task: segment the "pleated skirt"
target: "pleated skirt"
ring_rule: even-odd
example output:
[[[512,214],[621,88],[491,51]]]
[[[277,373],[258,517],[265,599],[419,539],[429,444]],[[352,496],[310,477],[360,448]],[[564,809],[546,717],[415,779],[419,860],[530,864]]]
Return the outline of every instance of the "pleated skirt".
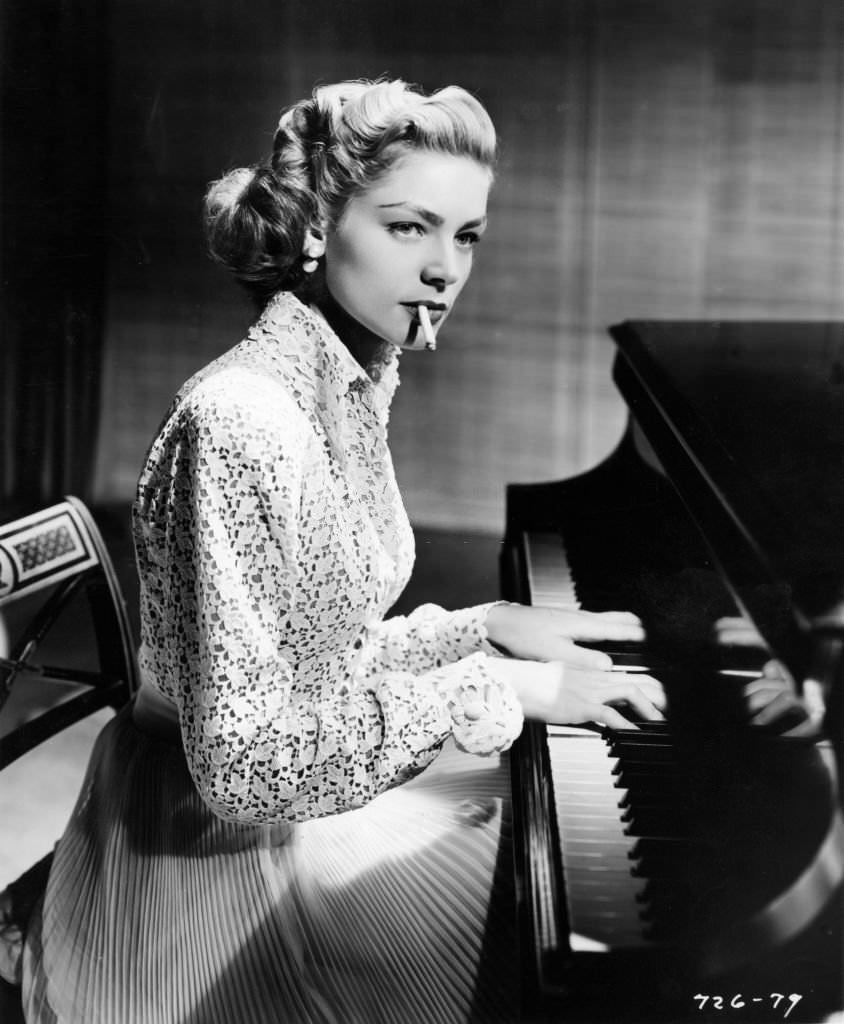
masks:
[[[517,1018],[517,953],[511,854],[509,776],[506,758],[477,758],[447,745],[432,766],[409,783],[379,796],[364,808],[298,825],[243,826],[215,818],[196,793],[180,747],[137,730],[127,708],[106,726],[97,741],[75,811],[58,846],[43,905],[29,933],[24,962],[24,1005],[29,1024],[496,1024],[512,1024]]]

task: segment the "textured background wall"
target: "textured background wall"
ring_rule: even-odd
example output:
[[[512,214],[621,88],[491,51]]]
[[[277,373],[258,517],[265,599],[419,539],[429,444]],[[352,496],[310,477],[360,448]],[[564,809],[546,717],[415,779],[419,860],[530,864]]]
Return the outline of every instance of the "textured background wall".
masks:
[[[502,137],[502,161],[491,208],[491,229],[479,251],[476,272],[435,356],[406,353],[390,430],[396,465],[411,517],[417,524],[496,534],[502,528],[504,483],[562,478],[601,459],[617,441],[626,416],[610,380],[611,347],[605,326],[625,318],[844,318],[844,5],[835,0],[525,0],[436,0],[420,5],[387,0],[218,0],[208,5],[179,5],[169,0],[122,0],[110,9],[109,275],[102,427],[96,487],[100,500],[129,500],[145,449],[175,388],[195,369],[239,340],[251,313],[232,283],[204,258],[197,214],[205,184],[231,166],[252,162],[269,146],[278,111],[322,81],[389,74],[434,87],[456,81],[477,93],[490,109]]]

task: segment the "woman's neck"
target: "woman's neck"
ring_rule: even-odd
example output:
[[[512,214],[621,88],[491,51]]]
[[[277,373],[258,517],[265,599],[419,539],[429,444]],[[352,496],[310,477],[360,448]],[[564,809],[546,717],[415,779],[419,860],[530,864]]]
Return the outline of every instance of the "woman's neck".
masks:
[[[348,313],[333,297],[324,285],[318,293],[310,296],[310,301],[319,311],[355,359],[374,381],[379,379],[386,364],[390,361],[394,347],[362,324]]]

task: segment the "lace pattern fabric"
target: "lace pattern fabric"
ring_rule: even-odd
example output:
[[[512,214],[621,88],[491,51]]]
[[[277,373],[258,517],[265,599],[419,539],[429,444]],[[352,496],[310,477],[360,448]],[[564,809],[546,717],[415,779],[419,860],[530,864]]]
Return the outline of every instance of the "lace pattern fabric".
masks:
[[[414,555],[412,533],[396,483],[387,441],[389,405],[399,379],[395,359],[376,384],[365,374],[323,319],[286,292],[275,297],[243,342],[192,378],[179,392],[148,455],[138,486],[133,521],[141,588],[141,668],[146,680],[177,704],[189,770],[203,799],[221,817],[245,823],[302,821],[361,806],[381,792],[416,775],[431,762],[448,736],[471,753],[490,754],[506,749],[522,728],[521,712],[513,693],[493,681],[487,662],[494,655],[483,626],[489,605],[452,612],[427,604],[407,617],[383,618],[410,578]]]

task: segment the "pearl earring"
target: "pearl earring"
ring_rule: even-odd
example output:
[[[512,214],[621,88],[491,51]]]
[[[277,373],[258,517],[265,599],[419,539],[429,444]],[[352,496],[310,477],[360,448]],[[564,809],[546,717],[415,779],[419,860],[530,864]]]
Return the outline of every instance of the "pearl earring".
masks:
[[[302,269],[305,274],[311,274],[317,269],[319,259],[324,253],[326,247],[322,229],[312,226],[306,230],[302,252],[303,256]]]

